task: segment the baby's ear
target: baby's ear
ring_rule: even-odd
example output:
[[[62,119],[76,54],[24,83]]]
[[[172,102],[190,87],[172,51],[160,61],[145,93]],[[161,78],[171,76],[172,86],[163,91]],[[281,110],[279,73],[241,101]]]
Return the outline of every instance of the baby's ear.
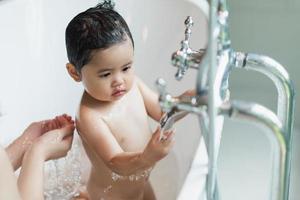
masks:
[[[80,82],[81,80],[81,76],[79,72],[78,72],[73,64],[69,63],[67,63],[66,66],[66,68],[69,74],[76,82]]]

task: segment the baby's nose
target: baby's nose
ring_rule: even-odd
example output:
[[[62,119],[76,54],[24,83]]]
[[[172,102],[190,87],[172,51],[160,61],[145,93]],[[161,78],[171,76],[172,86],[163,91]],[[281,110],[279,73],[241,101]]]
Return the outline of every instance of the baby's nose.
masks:
[[[119,86],[123,84],[124,82],[124,81],[123,77],[119,75],[120,76],[115,76],[112,84],[113,87]]]

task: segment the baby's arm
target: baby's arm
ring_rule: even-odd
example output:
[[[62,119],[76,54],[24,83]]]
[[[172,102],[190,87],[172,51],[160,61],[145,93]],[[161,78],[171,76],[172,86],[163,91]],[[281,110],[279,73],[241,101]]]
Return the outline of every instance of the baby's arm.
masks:
[[[77,123],[77,127],[84,142],[102,159],[106,166],[116,173],[126,176],[145,170],[153,166],[156,162],[162,158],[167,155],[173,143],[172,136],[172,132],[169,133],[169,137],[165,141],[161,142],[159,140],[160,130],[158,129],[156,130],[144,151],[138,152],[125,152],[120,146],[107,125],[101,118],[98,113],[92,113],[92,111],[88,111],[90,112],[85,112],[79,116],[76,122]]]
[[[136,78],[139,89],[143,97],[143,98],[148,115],[153,119],[157,121],[160,121],[161,117],[162,117],[163,113],[159,104],[159,100],[158,102],[159,97],[158,94],[157,94],[152,90],[141,80],[137,77]],[[196,91],[194,90],[187,90],[179,96],[174,98],[180,98],[183,96],[194,96],[196,95]],[[187,112],[186,112],[176,119],[176,121],[183,118],[184,117],[189,113]]]
[[[157,93],[156,93],[145,84],[142,80],[137,77],[136,78],[138,86],[138,87],[141,93],[145,104],[146,110],[148,114],[150,117],[158,122],[161,118],[163,114],[163,113],[158,101],[159,97]]]

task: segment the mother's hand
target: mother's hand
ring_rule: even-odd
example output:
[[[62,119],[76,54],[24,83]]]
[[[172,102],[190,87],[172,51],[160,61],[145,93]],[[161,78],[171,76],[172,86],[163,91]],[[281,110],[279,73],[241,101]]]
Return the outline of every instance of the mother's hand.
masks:
[[[74,129],[75,129],[74,122],[72,119],[67,116],[62,115],[64,116],[59,116],[54,119],[53,125],[50,124],[52,130],[48,131],[36,139],[36,141],[34,142],[32,147],[42,154],[44,160],[57,159],[61,157],[66,156],[67,152],[70,150],[72,142]]]

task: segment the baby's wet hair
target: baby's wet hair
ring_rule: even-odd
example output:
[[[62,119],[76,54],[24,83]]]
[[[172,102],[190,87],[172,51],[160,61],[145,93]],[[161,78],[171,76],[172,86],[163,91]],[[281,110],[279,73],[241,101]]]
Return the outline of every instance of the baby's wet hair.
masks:
[[[100,8],[112,9],[112,11],[115,7],[115,3],[111,0],[105,0],[101,3],[97,4],[98,5],[95,7]]]
[[[68,25],[66,29],[65,36],[67,54],[69,62],[75,66],[78,72],[80,72],[83,66],[88,63],[91,59],[94,51],[97,50],[106,49],[114,45],[122,42],[129,38],[134,46],[134,42],[132,36],[128,26],[123,17],[116,11],[114,9],[115,6],[113,2],[109,0],[105,0],[94,7],[90,8],[85,11],[80,13],[71,20]]]

